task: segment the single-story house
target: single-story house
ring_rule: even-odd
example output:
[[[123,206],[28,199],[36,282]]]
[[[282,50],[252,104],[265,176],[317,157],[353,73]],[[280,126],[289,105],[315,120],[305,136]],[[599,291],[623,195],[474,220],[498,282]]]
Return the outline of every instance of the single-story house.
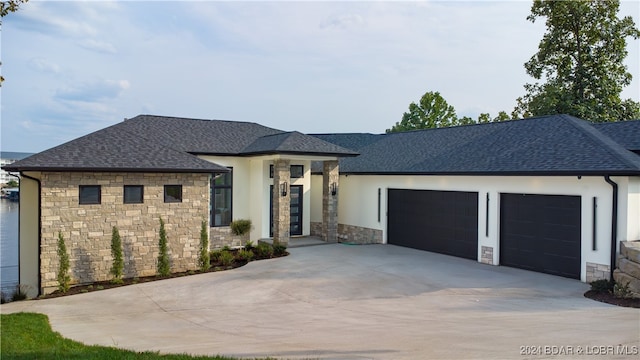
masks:
[[[112,226],[118,227],[123,240],[126,276],[142,276],[156,273],[159,219],[165,220],[174,272],[196,269],[201,220],[208,221],[212,246],[239,245],[230,233],[229,224],[234,219],[250,219],[254,225],[248,239],[254,242],[267,237],[286,244],[291,236],[318,236],[329,242],[393,244],[466,258],[488,264],[510,266],[588,281],[610,277],[621,241],[640,239],[640,121],[594,124],[564,114],[504,122],[386,134],[306,134],[277,130],[254,123],[141,115],[6,166],[6,170],[22,174],[20,220],[20,283],[32,287],[34,295],[55,290],[57,265],[56,242],[59,232],[66,238],[71,258],[72,278],[78,283],[108,279],[111,263],[110,242]]]

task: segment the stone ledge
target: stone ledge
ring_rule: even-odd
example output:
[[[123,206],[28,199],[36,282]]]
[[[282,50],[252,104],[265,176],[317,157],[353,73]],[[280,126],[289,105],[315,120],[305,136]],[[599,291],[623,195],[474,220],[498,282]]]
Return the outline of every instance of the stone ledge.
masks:
[[[634,297],[640,297],[640,279],[635,278],[617,269],[614,272],[614,278],[615,282],[619,284],[624,285],[628,284],[630,290],[634,293]]]
[[[640,239],[635,241],[624,241],[620,243],[620,252],[622,256],[636,263],[640,263]]]

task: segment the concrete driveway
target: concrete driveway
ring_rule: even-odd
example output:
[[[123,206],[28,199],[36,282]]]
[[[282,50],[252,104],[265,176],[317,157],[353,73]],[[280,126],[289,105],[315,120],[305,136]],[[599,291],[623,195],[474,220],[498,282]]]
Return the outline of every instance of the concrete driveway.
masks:
[[[287,258],[254,262],[236,270],[185,277],[54,299],[2,304],[1,313],[24,311],[46,313],[49,317],[53,328],[64,336],[88,344],[98,344],[138,350],[151,350],[170,353],[219,354],[250,358],[271,356],[283,359],[313,358],[330,359],[507,359],[582,358],[589,355],[605,358],[636,359],[640,344],[640,311],[599,303],[582,297],[589,285],[573,280],[510,268],[489,266],[472,261],[388,245],[351,246],[336,244],[291,249]]]

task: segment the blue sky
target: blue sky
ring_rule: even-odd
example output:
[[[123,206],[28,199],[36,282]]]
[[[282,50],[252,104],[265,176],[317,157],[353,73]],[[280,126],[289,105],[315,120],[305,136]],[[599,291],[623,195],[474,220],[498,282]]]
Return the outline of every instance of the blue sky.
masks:
[[[76,1],[68,2],[31,0],[18,11],[2,19],[2,73],[6,80],[1,89],[1,150],[8,151],[38,152],[140,114],[249,121],[280,129],[314,133],[339,132],[383,132],[399,120],[411,101],[417,101],[427,91],[439,91],[458,113],[476,118],[480,112],[512,111],[516,98],[524,94],[523,84],[534,81],[526,75],[523,65],[536,51],[544,30],[544,21],[527,22],[531,1],[317,2],[116,1],[112,2]],[[635,79],[623,93],[624,98],[640,99],[640,41],[629,40],[627,65]],[[631,15],[640,26],[640,2],[623,0],[620,15]]]

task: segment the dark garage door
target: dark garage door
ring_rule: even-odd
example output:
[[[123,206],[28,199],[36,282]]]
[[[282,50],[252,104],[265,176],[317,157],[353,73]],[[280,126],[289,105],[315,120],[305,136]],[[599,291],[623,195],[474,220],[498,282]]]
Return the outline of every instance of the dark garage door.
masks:
[[[478,251],[478,192],[459,192],[420,190],[388,189],[388,243],[397,245],[476,260]]]
[[[504,265],[578,279],[580,278],[581,260],[581,197],[577,196],[516,194],[501,194],[500,251],[500,264]]]

